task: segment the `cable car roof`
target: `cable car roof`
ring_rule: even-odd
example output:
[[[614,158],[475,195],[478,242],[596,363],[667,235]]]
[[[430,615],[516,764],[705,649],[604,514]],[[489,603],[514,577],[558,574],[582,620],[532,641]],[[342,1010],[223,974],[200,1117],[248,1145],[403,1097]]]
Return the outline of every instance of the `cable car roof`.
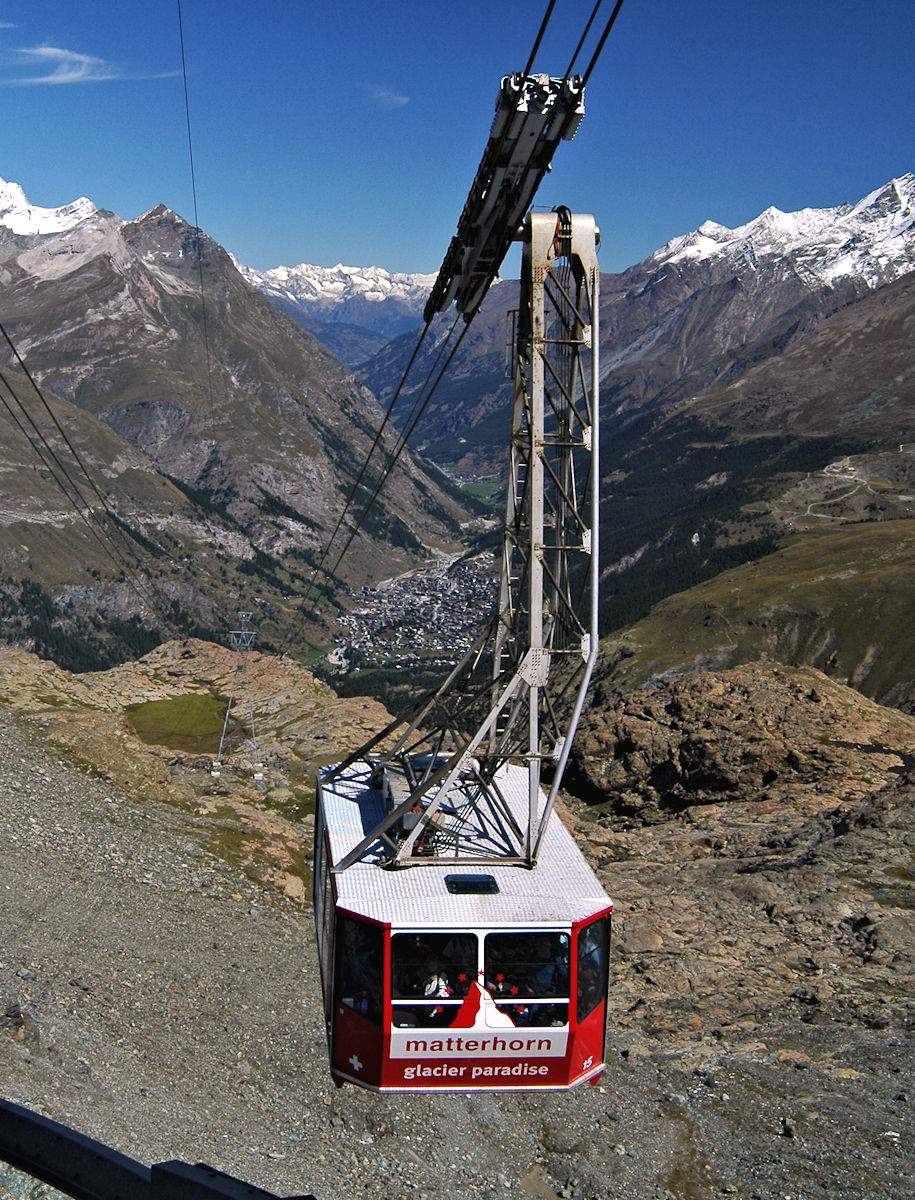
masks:
[[[435,864],[392,870],[381,866],[382,855],[356,862],[334,876],[338,907],[396,927],[437,928],[563,927],[611,907],[611,902],[569,832],[555,816],[547,831],[536,868],[475,863],[469,858],[466,866]],[[340,862],[385,816],[380,789],[371,788],[369,763],[360,760],[331,780],[318,778],[329,843],[331,863]],[[527,770],[506,764],[497,775],[501,791],[519,822],[527,821]],[[479,890],[472,876],[492,876],[499,890],[495,893]],[[462,892],[461,880],[475,890]]]

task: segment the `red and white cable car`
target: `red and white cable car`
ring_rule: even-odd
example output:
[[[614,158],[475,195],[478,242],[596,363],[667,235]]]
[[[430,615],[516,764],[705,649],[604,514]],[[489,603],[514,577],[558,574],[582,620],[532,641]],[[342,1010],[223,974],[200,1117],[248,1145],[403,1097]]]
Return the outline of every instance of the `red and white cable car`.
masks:
[[[566,1088],[597,1077],[603,1066],[611,903],[553,808],[597,653],[597,408],[597,232],[593,218],[562,211],[529,214],[525,226],[507,500],[499,597],[490,625],[441,687],[344,761],[319,773],[317,785],[314,899],[331,1068],[334,1079],[380,1090]]]
[[[551,821],[534,870],[512,865],[425,867],[390,871],[376,853],[336,874],[332,870],[384,815],[384,788],[373,787],[370,766],[362,761],[332,779],[319,779],[316,837],[315,903],[331,1072],[337,1082],[349,1081],[378,1091],[567,1088],[596,1077],[603,1069],[611,905],[567,830],[555,816]],[[497,781],[510,807],[520,818],[527,805],[527,771],[506,765]]]

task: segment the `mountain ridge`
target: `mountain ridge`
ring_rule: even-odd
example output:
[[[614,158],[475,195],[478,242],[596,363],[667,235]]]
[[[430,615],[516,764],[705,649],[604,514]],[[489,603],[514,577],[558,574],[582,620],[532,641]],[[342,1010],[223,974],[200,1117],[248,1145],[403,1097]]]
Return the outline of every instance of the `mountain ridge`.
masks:
[[[56,208],[43,208],[29,203],[20,185],[0,179],[0,224],[15,234],[26,236],[41,236],[64,232],[92,216],[98,211],[93,203],[84,196],[70,203]]]
[[[143,568],[153,574],[206,570],[181,596],[212,620],[213,598],[203,594],[215,587],[223,597],[214,607],[224,613],[238,591],[260,586],[273,636],[303,636],[295,595],[304,591],[306,580],[356,484],[358,467],[374,443],[380,418],[375,399],[327,349],[244,280],[222,247],[160,204],[131,222],[96,208],[64,233],[11,234],[0,253],[3,288],[0,317],[41,390],[81,409],[91,423],[80,422],[82,447],[93,461],[91,420],[100,424],[99,440],[116,434],[144,455],[145,468],[182,490],[169,536],[177,536],[182,549]],[[357,535],[350,517],[340,536],[355,534],[342,571],[359,584],[417,566],[440,551],[461,549],[461,526],[471,511],[447,480],[408,453]],[[89,567],[108,577],[112,568],[95,553],[72,567],[87,620],[102,585],[85,576]],[[141,538],[160,529],[162,517],[133,500],[131,522]],[[392,429],[377,448],[378,471],[392,451],[396,436]],[[44,476],[25,476],[40,488],[39,510],[47,504]],[[60,589],[61,579],[39,575],[42,586]],[[117,604],[128,611],[134,602],[123,588]],[[10,528],[0,538],[31,542]],[[189,504],[196,533],[187,529]],[[356,515],[367,497],[359,494]]]
[[[712,385],[728,383],[758,362],[803,341],[828,314],[910,272],[915,264],[915,177],[906,174],[875,190],[855,204],[785,216],[773,208],[735,231],[709,223],[668,243],[647,258],[621,272],[601,276],[600,325],[602,406],[609,425],[695,397]],[[467,347],[460,350],[417,432],[427,442],[426,453],[441,463],[473,462],[490,469],[501,447],[494,447],[484,425],[489,413],[510,403],[511,383],[503,377],[504,311],[517,303],[517,285],[508,281],[495,290],[474,322]],[[360,367],[359,375],[383,402],[393,390],[414,347],[406,336]],[[436,351],[445,318],[439,320],[417,367],[417,377]],[[411,398],[417,387],[408,382],[404,398]],[[467,384],[476,377],[482,385],[473,392]]]
[[[905,174],[853,204],[786,215],[770,209],[734,232],[708,223],[618,275],[604,276],[601,306],[603,632],[620,628],[645,615],[661,597],[773,552],[804,520],[822,479],[841,479],[846,459],[869,487],[845,507],[852,518],[883,521],[912,514],[903,497],[908,471],[891,453],[915,431],[909,416],[913,379],[907,356],[915,310],[915,178]],[[58,308],[72,361],[61,363],[59,331],[25,330],[26,345],[50,384],[81,402],[156,461],[168,459],[183,487],[222,503],[259,552],[277,558],[316,546],[331,512],[314,507],[327,471],[353,457],[326,405],[309,409],[313,483],[308,500],[274,449],[286,434],[271,434],[243,475],[227,470],[221,401],[211,402],[198,376],[194,404],[176,403],[188,387],[173,374],[200,336],[190,317],[195,285],[188,259],[199,237],[205,275],[232,317],[219,331],[235,333],[243,309],[246,340],[278,346],[261,334],[271,306],[263,294],[249,287],[224,251],[162,208],[126,224],[99,209],[75,233],[39,239],[5,258],[6,298],[20,295],[23,265],[61,301],[68,264],[92,270],[96,295],[102,262],[136,276],[129,301],[156,313],[160,337],[119,381],[119,402],[110,402],[111,370],[122,373],[134,349],[116,332],[106,354],[83,355],[80,339],[84,333],[72,294]],[[504,282],[493,288],[418,430],[426,455],[453,475],[498,477],[502,469],[510,388],[503,369],[504,315],[517,301],[517,284]],[[416,339],[409,334],[393,340],[361,376],[381,403],[387,405]],[[371,438],[373,403],[354,378],[334,368],[350,392],[345,419]],[[280,375],[262,359],[274,406],[245,437],[254,442],[293,401]],[[378,283],[370,269],[320,268],[330,295]],[[396,522],[417,506],[400,496],[375,532],[376,548],[393,535],[409,541],[410,525]],[[217,357],[220,377],[249,387],[251,367],[225,344]],[[333,356],[309,339],[310,362],[334,363]],[[446,317],[432,328],[427,352],[434,355]],[[327,469],[312,458],[320,446],[332,461]],[[404,389],[403,408],[410,408],[411,385]],[[124,305],[115,288],[108,303]],[[81,397],[88,378],[95,394]],[[265,520],[265,496],[274,514]]]
[[[431,274],[392,273],[381,267],[352,267],[341,264],[328,268],[303,263],[293,267],[281,266],[260,272],[236,262],[241,274],[278,308],[321,339],[347,364],[354,367],[368,358],[394,337],[418,329],[422,323],[422,311],[435,277]]]
[[[822,283],[848,277],[865,280],[872,287],[897,277],[900,259],[911,261],[913,223],[915,219],[915,176],[908,172],[887,182],[857,201],[822,209],[808,208],[786,212],[771,206],[749,222],[731,229],[709,218],[694,230],[673,238],[641,262],[665,266],[728,257],[742,259],[751,271],[758,255],[796,255],[806,276]],[[396,336],[398,323],[417,323],[436,274],[393,272],[377,265],[351,266],[339,263],[330,268],[306,263],[256,270],[229,256],[240,273],[285,311],[298,305],[302,313],[328,324],[341,323],[358,324]],[[47,235],[68,230],[100,212],[85,196],[53,210],[30,205],[20,185],[0,180],[0,225],[17,234]],[[351,320],[354,301],[369,318],[364,322]],[[388,315],[395,304],[399,316]]]
[[[845,276],[864,277],[872,287],[897,277],[899,260],[911,257],[912,224],[915,219],[915,175],[905,174],[872,191],[859,201],[825,209],[804,208],[788,214],[772,206],[744,225],[731,229],[708,220],[695,231],[673,239],[650,255],[648,261],[671,265],[686,258],[699,259],[725,256],[727,252],[746,255],[748,268],[754,268],[754,258],[761,254],[796,254],[811,278],[823,284]],[[889,274],[880,273],[885,263]]]

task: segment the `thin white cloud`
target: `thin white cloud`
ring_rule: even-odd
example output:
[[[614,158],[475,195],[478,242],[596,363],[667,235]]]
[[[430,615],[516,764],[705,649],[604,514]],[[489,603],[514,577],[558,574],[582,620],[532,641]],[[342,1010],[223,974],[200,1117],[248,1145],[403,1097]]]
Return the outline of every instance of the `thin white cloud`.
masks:
[[[369,89],[368,93],[371,101],[379,108],[391,110],[404,107],[410,102],[410,98],[385,87],[377,86]]]
[[[58,47],[38,46],[13,50],[14,60],[26,73],[0,75],[0,86],[57,86],[125,80],[173,78],[177,72],[148,75],[133,74],[101,58]]]
[[[123,77],[120,72],[102,59],[62,48],[46,46],[19,49],[15,52],[18,58],[29,66],[45,70],[40,73],[7,80],[6,82],[27,85],[66,85],[78,83],[109,81]]]

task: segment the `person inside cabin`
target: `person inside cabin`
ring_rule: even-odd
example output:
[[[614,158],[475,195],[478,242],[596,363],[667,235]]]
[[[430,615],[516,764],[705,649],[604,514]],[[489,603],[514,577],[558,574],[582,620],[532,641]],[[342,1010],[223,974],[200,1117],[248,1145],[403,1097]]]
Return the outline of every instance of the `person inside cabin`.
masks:
[[[453,994],[447,977],[442,970],[440,958],[436,955],[430,955],[427,963],[428,973],[423,983],[423,995],[427,997],[446,998]]]
[[[413,969],[395,977],[395,990],[398,995],[421,996],[433,1002],[453,997],[453,992],[438,953],[429,952],[420,970]],[[394,1023],[399,1027],[447,1025],[456,1013],[452,1006],[435,1003],[428,1005],[406,1007],[395,1006]]]
[[[367,930],[354,921],[345,919],[342,926],[342,943],[340,983],[340,992],[343,1002],[357,1012],[376,1022],[381,1018],[381,965],[379,959],[380,944],[368,934]]]

